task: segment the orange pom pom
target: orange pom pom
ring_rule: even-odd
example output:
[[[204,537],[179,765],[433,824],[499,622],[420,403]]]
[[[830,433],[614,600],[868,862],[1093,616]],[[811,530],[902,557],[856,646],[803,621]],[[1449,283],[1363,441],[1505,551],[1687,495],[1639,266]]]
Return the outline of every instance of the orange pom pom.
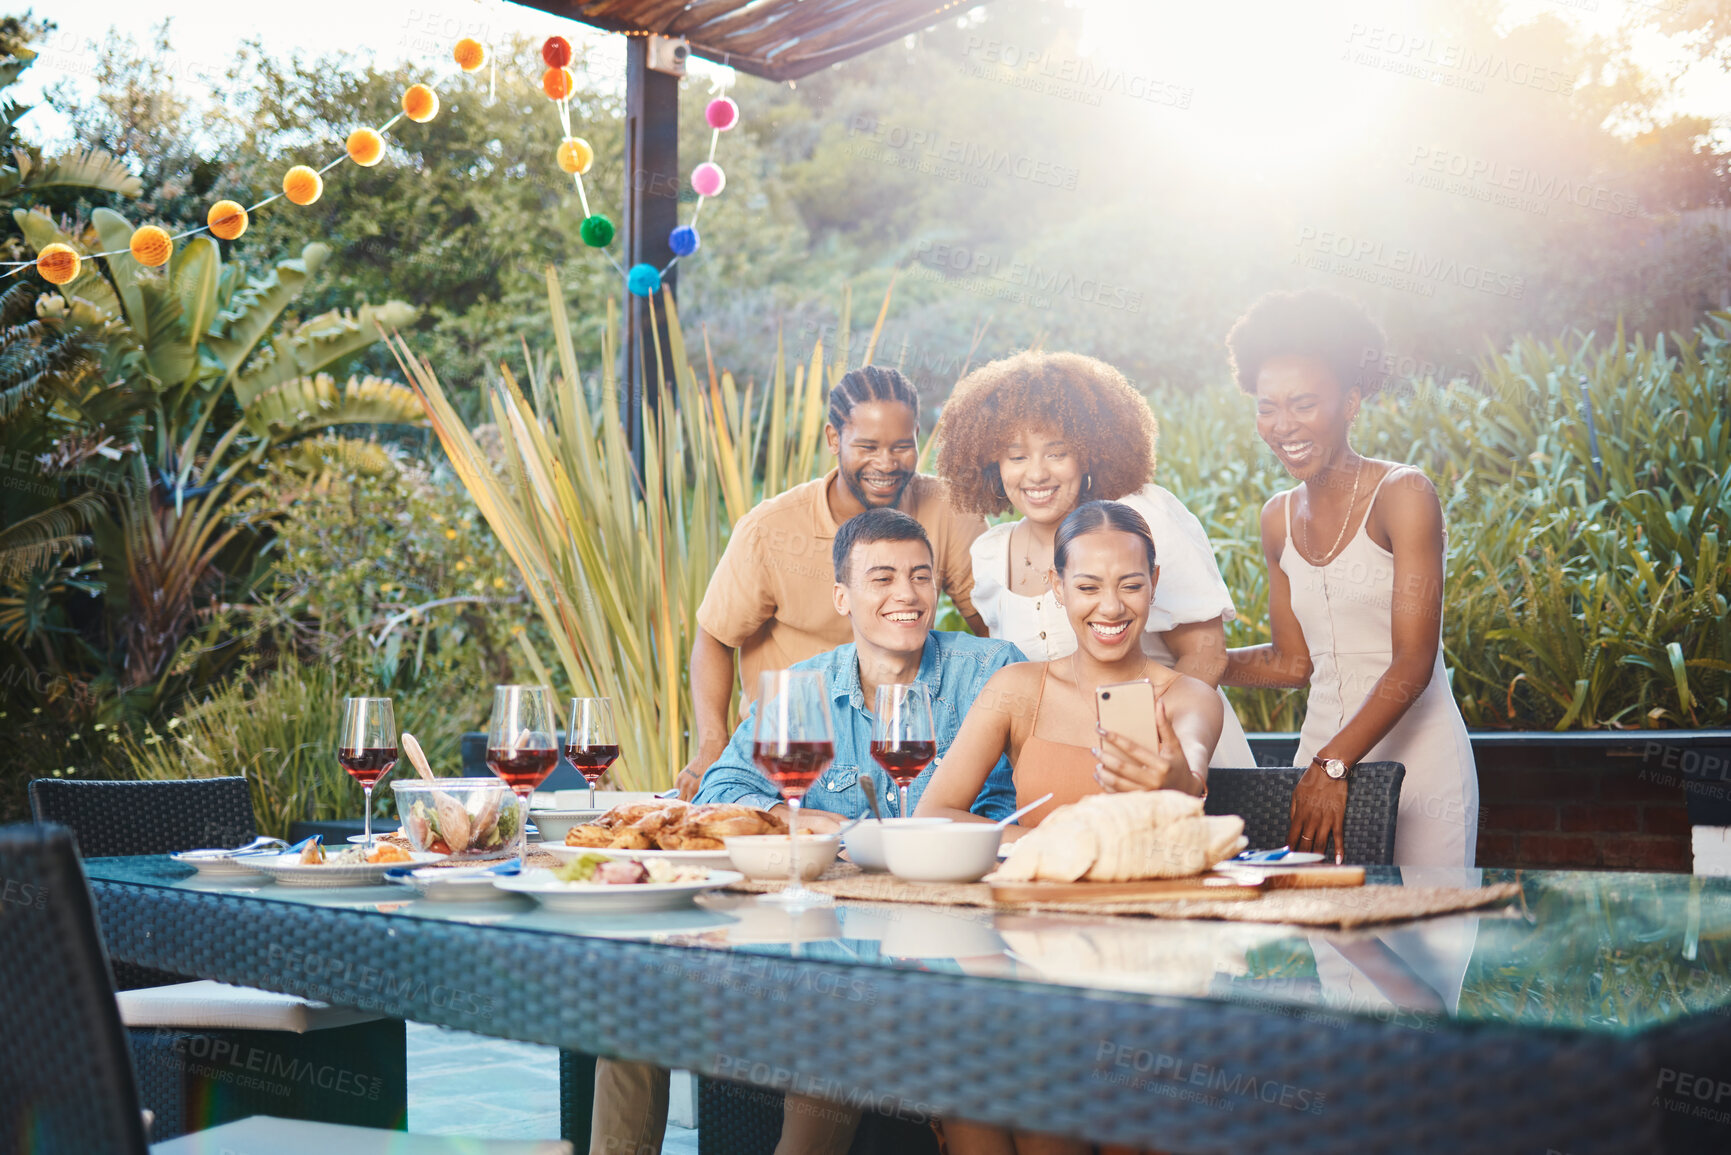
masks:
[[[569,174],[580,174],[587,173],[592,165],[594,157],[593,149],[583,138],[566,137],[559,146],[557,153],[557,162],[561,170]]]
[[[575,89],[574,74],[567,68],[559,67],[548,69],[543,78],[543,89],[547,96],[555,101],[567,99]]]
[[[74,249],[64,243],[53,243],[44,247],[39,253],[36,265],[38,273],[50,283],[58,286],[67,284],[78,276],[81,264],[81,257]]]
[[[358,165],[368,167],[376,165],[382,159],[384,150],[384,141],[378,132],[370,128],[360,128],[353,131],[347,138],[346,149],[349,158]]]
[[[424,123],[433,119],[439,111],[439,101],[435,92],[425,84],[415,84],[405,90],[402,100],[402,107],[405,115],[411,120],[418,123]]]
[[[233,240],[243,234],[250,222],[245,209],[238,203],[232,200],[222,200],[213,205],[207,215],[207,225],[212,235],[225,240]]]
[[[486,49],[482,43],[472,38],[462,38],[455,44],[454,59],[464,72],[473,72],[483,67],[486,61]]]
[[[161,266],[169,260],[173,251],[173,242],[168,233],[160,227],[147,225],[139,228],[132,234],[129,244],[131,254],[139,263],[151,267]]]
[[[311,204],[318,200],[322,193],[322,178],[316,171],[305,165],[298,165],[291,168],[285,175],[283,182],[284,195],[294,204],[304,206]]]

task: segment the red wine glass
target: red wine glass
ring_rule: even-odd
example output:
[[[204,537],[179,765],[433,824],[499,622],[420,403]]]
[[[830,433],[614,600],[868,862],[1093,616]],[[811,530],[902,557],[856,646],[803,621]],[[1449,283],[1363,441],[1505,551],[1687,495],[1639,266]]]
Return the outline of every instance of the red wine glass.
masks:
[[[619,755],[618,739],[609,697],[584,697],[571,699],[566,736],[565,755],[583,775],[589,786],[588,808],[594,810],[596,786]]]
[[[764,895],[759,900],[797,906],[824,905],[834,901],[830,896],[809,890],[800,876],[798,850],[798,818],[802,798],[834,758],[834,739],[825,680],[821,671],[772,670],[761,673],[754,726],[754,761],[787,799],[789,810],[789,883],[782,891]]]
[[[527,828],[532,794],[551,772],[559,755],[550,694],[546,687],[535,685],[501,685],[496,687],[489,730],[486,760],[490,769],[514,791],[521,803],[519,830],[519,860],[526,858]]]
[[[936,743],[928,687],[921,682],[882,684],[876,690],[870,754],[900,789],[900,816],[908,817],[908,788],[936,756]]]
[[[372,792],[376,782],[391,770],[398,756],[398,735],[395,724],[392,698],[350,697],[344,699],[344,711],[338,745],[338,762],[362,786],[364,795],[364,841],[368,854],[372,848],[370,821]]]

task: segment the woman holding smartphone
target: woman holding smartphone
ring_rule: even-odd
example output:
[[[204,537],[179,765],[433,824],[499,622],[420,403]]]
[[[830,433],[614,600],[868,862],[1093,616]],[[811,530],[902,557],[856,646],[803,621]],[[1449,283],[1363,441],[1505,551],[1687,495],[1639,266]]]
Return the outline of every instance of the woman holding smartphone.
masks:
[[[1331,841],[1340,860],[1344,807],[1353,766],[1362,761],[1399,761],[1405,766],[1393,854],[1397,865],[1471,867],[1475,860],[1478,796],[1476,769],[1463,719],[1450,691],[1440,643],[1445,546],[1442,508],[1431,481],[1409,465],[1362,456],[1350,445],[1350,430],[1361,406],[1381,386],[1382,333],[1359,305],[1336,294],[1312,290],[1266,295],[1237,323],[1227,338],[1239,387],[1255,398],[1257,431],[1299,485],[1268,500],[1261,513],[1261,537],[1268,568],[1272,643],[1231,650],[1224,682],[1230,685],[1308,687],[1306,713],[1295,764],[1308,767],[1293,794],[1289,841],[1296,852],[1323,852]]]
[[[1163,574],[1138,634],[1141,651],[1158,666],[1186,674],[1215,687],[1225,668],[1224,624],[1236,615],[1204,528],[1175,495],[1153,482],[1158,426],[1146,400],[1109,364],[1077,353],[1027,352],[992,362],[969,374],[945,404],[936,435],[940,446],[936,466],[955,508],[992,517],[1013,509],[1019,519],[988,528],[971,546],[974,582],[973,601],[991,636],[1014,642],[1032,662],[1066,658],[1077,649],[1077,637],[1050,582],[1058,526],[1082,501],[1120,501],[1142,515],[1163,559]],[[1224,695],[1219,695],[1224,722],[1211,764],[1218,766],[1255,766],[1247,740]]]
[[[1153,539],[1142,516],[1124,503],[1097,501],[1083,504],[1064,518],[1055,535],[1051,588],[1078,643],[1065,657],[1019,663],[998,670],[979,694],[914,814],[982,822],[968,810],[1000,755],[1010,756],[1019,807],[1049,792],[1055,797],[1006,830],[1006,839],[1018,837],[1058,807],[1102,791],[1177,789],[1196,796],[1204,793],[1210,756],[1220,735],[1223,711],[1218,693],[1206,683],[1160,665],[1139,646],[1160,577]],[[1157,742],[1153,750],[1123,735],[1102,733],[1096,722],[1096,688],[1144,679],[1151,684]]]

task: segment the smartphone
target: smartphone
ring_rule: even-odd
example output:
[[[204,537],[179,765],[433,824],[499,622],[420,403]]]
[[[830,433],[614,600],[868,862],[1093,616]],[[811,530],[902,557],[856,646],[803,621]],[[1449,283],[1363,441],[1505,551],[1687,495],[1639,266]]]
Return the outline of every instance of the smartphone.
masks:
[[[1151,752],[1160,749],[1155,710],[1156,698],[1152,684],[1147,678],[1133,681],[1100,685],[1095,691],[1098,722],[1104,729],[1130,739]]]

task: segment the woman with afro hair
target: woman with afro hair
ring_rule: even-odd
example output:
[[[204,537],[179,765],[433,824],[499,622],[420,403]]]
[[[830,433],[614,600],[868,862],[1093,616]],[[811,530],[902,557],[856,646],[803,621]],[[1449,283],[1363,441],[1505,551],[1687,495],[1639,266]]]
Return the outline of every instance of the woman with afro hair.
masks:
[[[1153,601],[1141,641],[1144,653],[1162,665],[1216,687],[1225,668],[1224,624],[1236,615],[1203,526],[1171,492],[1153,483],[1157,423],[1146,401],[1115,368],[1081,354],[1028,351],[988,363],[964,378],[945,405],[937,429],[937,471],[947,484],[952,507],[989,516],[1014,510],[1021,519],[991,527],[972,544],[973,603],[992,637],[1013,641],[1033,663],[1066,657],[1078,648],[1074,629],[1054,597],[1053,548],[1060,523],[1081,504],[1094,500],[1119,501],[1139,512],[1152,532],[1158,555]],[[1241,726],[1223,695],[1224,723],[1209,766],[1255,766]]]
[[[1257,431],[1298,485],[1269,499],[1261,513],[1261,538],[1269,572],[1270,644],[1230,650],[1226,684],[1309,688],[1296,765],[1308,767],[1292,797],[1289,843],[1296,852],[1323,852],[1330,839],[1341,857],[1343,813],[1352,767],[1362,761],[1398,761],[1404,765],[1393,861],[1398,865],[1470,867],[1475,863],[1478,779],[1464,722],[1451,693],[1440,644],[1445,548],[1443,512],[1431,481],[1411,465],[1361,456],[1348,439],[1361,405],[1381,388],[1382,332],[1357,303],[1331,292],[1308,290],[1264,296],[1235,324],[1227,339],[1238,386],[1255,399]]]

